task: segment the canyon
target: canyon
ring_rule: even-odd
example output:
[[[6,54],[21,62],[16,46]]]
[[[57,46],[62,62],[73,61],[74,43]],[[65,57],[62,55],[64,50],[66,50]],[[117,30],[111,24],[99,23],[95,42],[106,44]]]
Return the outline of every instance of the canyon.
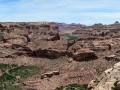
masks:
[[[20,87],[24,90],[54,90],[58,87],[67,85],[71,84],[89,84],[89,86],[88,85],[88,90],[110,90],[110,88],[114,86],[113,85],[107,89],[103,89],[103,84],[101,84],[100,80],[98,80],[99,76],[106,70],[109,68],[113,68],[113,65],[119,62],[120,58],[120,24],[117,20],[114,24],[106,25],[104,25],[100,23],[89,26],[84,25],[80,24],[74,24],[76,23],[69,24],[53,22],[6,22],[0,23],[0,63],[7,64],[18,64],[19,66],[24,65],[32,65],[37,66],[41,68],[41,71],[37,74],[36,74],[31,77],[27,78],[24,82],[20,84]],[[92,80],[95,80],[95,78],[97,83],[94,83],[90,84],[88,83]],[[106,76],[102,77],[103,78]],[[101,86],[96,86],[99,85]]]

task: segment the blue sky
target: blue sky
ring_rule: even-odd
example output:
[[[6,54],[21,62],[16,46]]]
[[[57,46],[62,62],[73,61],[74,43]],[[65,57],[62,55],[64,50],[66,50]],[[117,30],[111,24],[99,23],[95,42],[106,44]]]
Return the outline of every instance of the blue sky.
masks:
[[[110,24],[115,22],[116,21],[120,21],[120,0],[0,0],[0,22],[26,22],[49,21],[71,23],[79,23],[89,25],[96,23]]]

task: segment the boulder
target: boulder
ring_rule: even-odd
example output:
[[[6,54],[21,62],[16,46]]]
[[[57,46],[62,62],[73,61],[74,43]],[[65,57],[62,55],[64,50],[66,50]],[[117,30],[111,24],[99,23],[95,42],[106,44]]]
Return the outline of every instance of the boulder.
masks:
[[[97,58],[96,53],[95,55],[94,51],[87,49],[81,49],[77,51],[78,52],[73,53],[73,57],[72,58],[77,61],[83,61],[86,60],[84,61],[95,59]]]
[[[115,55],[109,55],[104,57],[106,58],[104,59],[110,60],[115,58]]]

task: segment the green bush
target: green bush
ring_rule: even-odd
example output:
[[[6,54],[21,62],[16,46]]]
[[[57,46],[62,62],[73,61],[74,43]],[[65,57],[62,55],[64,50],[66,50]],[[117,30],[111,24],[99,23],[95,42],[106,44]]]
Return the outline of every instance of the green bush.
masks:
[[[68,40],[67,38],[68,41],[72,40],[76,40],[78,38],[75,36],[68,36]]]
[[[39,72],[40,70],[40,68],[36,66],[23,66],[25,65],[20,66],[13,64],[12,65],[6,64],[0,64],[0,68],[2,72],[2,76],[0,76],[0,90],[4,90],[2,89],[9,90],[23,90],[21,89],[20,88],[17,84],[19,84],[25,80],[23,79],[25,79]],[[19,76],[19,79],[16,78],[16,76]]]
[[[71,84],[69,85],[62,87],[64,86],[62,86],[58,88],[58,87],[54,90],[87,90],[88,85],[86,84],[81,85],[75,84]]]
[[[4,82],[10,80],[15,80],[17,78],[14,76],[10,75],[6,73],[5,73],[1,76],[0,77],[0,82]]]
[[[70,34],[69,33],[65,33],[65,36],[69,36]]]
[[[10,74],[19,76],[23,78],[26,78],[31,76],[39,72],[40,68],[39,70],[39,67],[35,66],[22,66],[9,70],[9,72]]]

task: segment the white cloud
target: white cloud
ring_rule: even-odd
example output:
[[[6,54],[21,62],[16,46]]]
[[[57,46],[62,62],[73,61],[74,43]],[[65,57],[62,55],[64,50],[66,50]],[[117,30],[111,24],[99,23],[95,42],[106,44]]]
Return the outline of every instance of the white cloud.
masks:
[[[65,22],[69,23],[76,22],[88,24],[92,23],[92,24],[96,22],[103,22],[107,23],[112,22],[117,19],[120,20],[120,15],[119,11],[120,11],[119,5],[120,1],[116,0],[89,0],[91,1],[85,0],[43,0],[45,1],[41,0],[18,0],[14,1],[13,3],[13,1],[5,3],[0,3],[0,14],[1,12],[0,19],[2,21],[52,21]],[[106,19],[110,22],[105,21]]]
[[[94,18],[98,19],[96,18],[109,18],[113,19],[116,18],[120,18],[120,12],[109,13],[105,12],[93,12],[87,13],[89,12],[83,12],[85,13],[76,14],[78,17],[80,15],[88,17]]]

